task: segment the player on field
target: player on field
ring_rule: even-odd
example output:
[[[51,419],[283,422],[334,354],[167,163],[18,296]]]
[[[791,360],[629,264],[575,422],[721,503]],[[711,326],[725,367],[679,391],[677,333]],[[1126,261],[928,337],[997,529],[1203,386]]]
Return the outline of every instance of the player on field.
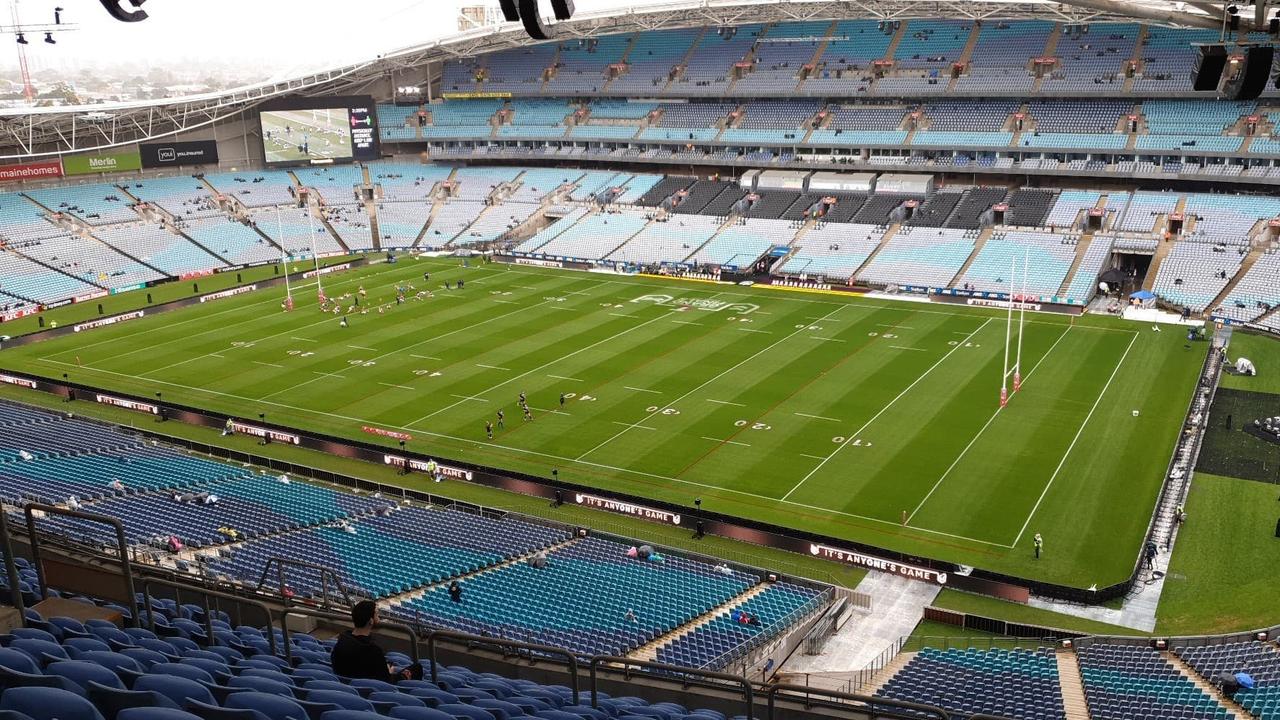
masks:
[[[523,414],[523,421],[529,421],[533,419],[530,409],[528,405],[522,406]]]
[[[493,425],[492,421],[485,421],[485,429],[488,439],[492,440],[494,436],[493,433]]]
[[[518,403],[522,406],[526,404],[526,392],[520,391],[518,398]]]
[[[559,397],[559,403],[561,408],[563,408],[566,402],[566,394],[562,392]]]
[[[505,426],[504,421],[505,416],[503,410],[499,409],[497,412],[497,427],[500,429],[504,429]]]

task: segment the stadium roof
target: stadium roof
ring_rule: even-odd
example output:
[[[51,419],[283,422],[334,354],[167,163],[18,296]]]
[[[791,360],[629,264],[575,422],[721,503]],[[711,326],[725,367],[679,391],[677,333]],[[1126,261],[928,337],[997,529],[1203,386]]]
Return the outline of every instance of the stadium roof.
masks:
[[[471,30],[381,55],[366,61],[282,81],[272,81],[214,93],[150,101],[93,105],[0,109],[0,160],[46,157],[72,152],[108,149],[147,140],[160,139],[207,126],[232,117],[270,98],[290,94],[313,95],[356,92],[379,79],[431,63],[535,44],[519,24],[507,23]],[[1073,23],[1138,20],[1172,26],[1219,28],[1221,7],[1204,2],[1187,3],[1164,0],[1069,0],[1065,2],[1006,0],[788,0],[685,0],[576,14],[575,19],[551,25],[551,41],[621,33],[688,27],[826,19],[864,18],[888,20],[927,17],[975,19],[990,18],[1024,18]],[[1249,18],[1242,18],[1242,29],[1250,28]]]

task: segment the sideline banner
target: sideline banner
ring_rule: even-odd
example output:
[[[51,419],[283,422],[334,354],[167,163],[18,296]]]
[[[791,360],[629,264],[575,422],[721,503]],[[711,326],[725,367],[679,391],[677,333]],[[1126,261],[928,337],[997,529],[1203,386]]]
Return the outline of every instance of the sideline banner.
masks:
[[[138,151],[130,151],[121,153],[81,156],[69,156],[62,159],[63,174],[70,176],[138,170],[142,169],[142,163],[141,156]]]
[[[46,161],[0,166],[0,183],[63,177],[63,166],[61,160]]]

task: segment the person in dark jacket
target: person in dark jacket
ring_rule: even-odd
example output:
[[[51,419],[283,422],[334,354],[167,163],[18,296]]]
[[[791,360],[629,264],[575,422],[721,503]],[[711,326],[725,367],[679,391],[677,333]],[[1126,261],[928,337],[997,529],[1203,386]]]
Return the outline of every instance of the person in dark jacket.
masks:
[[[448,588],[448,593],[452,602],[457,603],[461,603],[462,599],[462,589],[458,581],[454,579]]]
[[[394,668],[387,660],[384,650],[372,639],[371,634],[378,620],[377,605],[372,601],[366,600],[358,603],[352,608],[351,614],[353,629],[342,633],[338,638],[331,655],[331,663],[335,674],[349,678],[376,679],[393,683],[403,679],[422,679],[422,667],[417,663],[401,669]]]

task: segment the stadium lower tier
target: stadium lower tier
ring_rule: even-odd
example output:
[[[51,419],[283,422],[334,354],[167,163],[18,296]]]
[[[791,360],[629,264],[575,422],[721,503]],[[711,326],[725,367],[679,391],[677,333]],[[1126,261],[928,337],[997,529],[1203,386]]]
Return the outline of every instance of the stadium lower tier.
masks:
[[[624,268],[678,267],[713,274],[726,271],[848,285],[911,286],[999,293],[1026,275],[1026,293],[1059,302],[1085,304],[1094,296],[1099,276],[1115,264],[1118,251],[1162,257],[1151,265],[1154,292],[1172,305],[1241,322],[1259,321],[1280,303],[1280,267],[1269,227],[1280,215],[1280,199],[1260,196],[1138,191],[1092,191],[973,186],[934,188],[930,176],[858,176],[859,191],[838,187],[839,175],[788,172],[786,182],[808,186],[806,191],[775,189],[769,173],[749,172],[737,183],[691,177],[593,171],[568,168],[472,167],[377,162],[328,179],[337,168],[293,175],[278,170],[148,182],[133,191],[168,205],[176,220],[147,225],[128,204],[114,203],[106,216],[84,198],[98,193],[115,198],[132,186],[101,183],[77,188],[75,195],[56,203],[51,190],[0,195],[5,242],[0,252],[0,318],[12,318],[50,306],[194,272],[213,272],[281,258],[394,249],[445,250],[475,248]],[[371,204],[308,209],[297,207],[301,188],[343,186],[349,181],[364,182],[379,200]],[[66,230],[66,215],[96,220],[94,242]],[[218,206],[214,194],[238,199]]]

